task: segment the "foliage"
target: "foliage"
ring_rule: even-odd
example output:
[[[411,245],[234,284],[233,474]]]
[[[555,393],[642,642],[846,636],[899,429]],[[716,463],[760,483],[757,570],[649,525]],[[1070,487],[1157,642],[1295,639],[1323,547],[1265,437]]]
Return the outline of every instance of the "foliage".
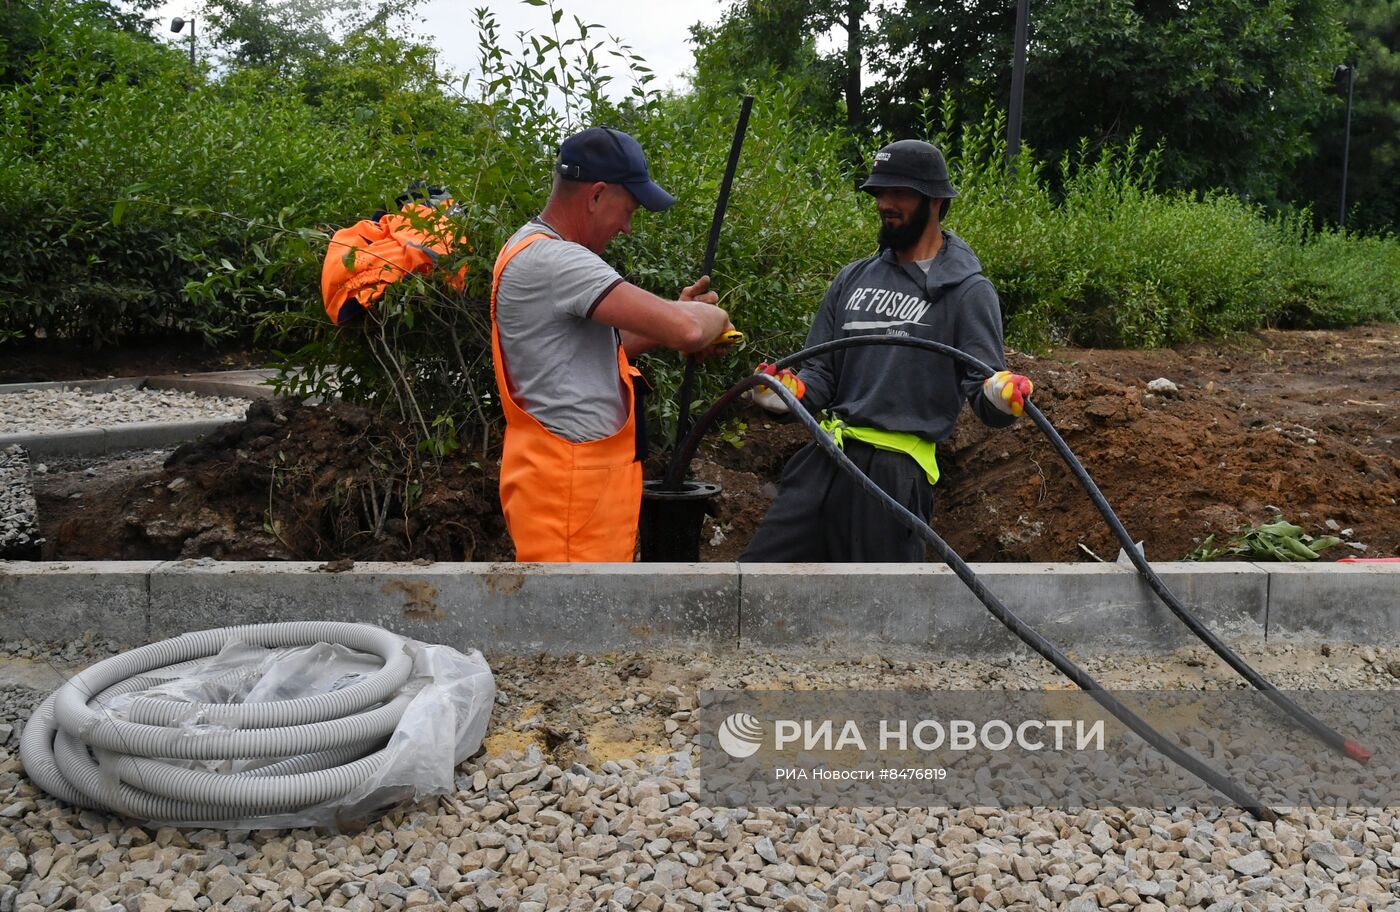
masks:
[[[1338,23],[1339,0],[1225,0],[1202,4],[1183,4],[1161,0],[1109,0],[1099,3],[1051,0],[1032,6],[1023,134],[1051,162],[1076,151],[1084,139],[1092,150],[1123,143],[1137,131],[1147,146],[1163,146],[1158,175],[1166,187],[1204,189],[1223,188],[1250,199],[1272,201],[1289,166],[1307,152],[1311,126],[1323,108],[1333,68],[1345,50],[1345,38]],[[884,128],[901,133],[913,120],[911,102],[923,90],[952,96],[965,108],[979,110],[988,103],[1005,108],[1009,99],[1014,4],[979,1],[956,4],[914,0],[885,15],[872,65],[884,78],[873,89]]]
[[[1144,150],[1136,135],[1121,149],[1108,148],[1091,155],[1087,143],[1059,163],[1059,192],[1053,191],[1040,166],[1028,158],[1009,176],[1004,169],[1004,123],[992,112],[957,132],[950,105],[944,105],[940,130],[924,127],[925,135],[943,135],[961,197],[952,206],[949,224],[976,249],[1001,296],[1011,342],[1033,348],[1055,343],[1154,348],[1268,325],[1329,326],[1400,318],[1400,296],[1393,284],[1400,276],[1400,244],[1393,238],[1361,238],[1326,230],[1315,232],[1302,214],[1272,217],[1226,193],[1155,192],[1161,149]]]
[[[851,190],[852,178],[844,160],[846,138],[837,131],[818,131],[806,126],[799,111],[800,86],[772,86],[755,102],[716,254],[713,285],[736,326],[746,333],[745,349],[708,363],[696,380],[694,415],[760,360],[770,360],[799,346],[828,282],[844,263],[871,252],[875,230],[861,198]],[[701,94],[659,101],[655,115],[631,126],[654,160],[657,179],[682,202],[665,213],[644,215],[636,235],[615,240],[610,256],[629,279],[657,293],[672,298],[698,275],[739,109],[737,99]],[[654,430],[669,437],[674,433],[676,395],[685,364],[673,355],[646,356],[644,365],[659,394],[651,397]]]
[[[1099,3],[1049,0],[1031,7],[1023,134],[1052,163],[1088,142],[1092,155],[1138,134],[1146,146],[1162,146],[1158,186],[1207,192],[1221,188],[1248,200],[1265,203],[1335,201],[1341,132],[1341,94],[1330,80],[1353,42],[1359,47],[1362,75],[1357,114],[1357,200],[1371,201],[1368,228],[1394,227],[1397,191],[1385,158],[1400,131],[1393,53],[1400,3],[1353,0],[1227,0],[1202,5],[1155,0],[1109,0]],[[716,27],[696,26],[696,83],[702,87],[749,86],[773,79],[797,79],[809,88],[801,104],[816,122],[834,125],[841,117],[834,107],[844,94],[848,130],[859,137],[873,127],[890,135],[912,135],[921,124],[920,97],[950,97],[964,110],[1009,107],[1016,4],[986,0],[872,4],[866,0],[734,0]],[[845,37],[845,50],[822,53],[817,40]],[[876,75],[862,91],[862,68]],[[1350,15],[1351,40],[1342,26],[1344,10]]]
[[[813,123],[833,123],[839,118],[836,89],[840,78],[831,61],[819,54],[807,10],[810,0],[742,0],[733,4],[713,27],[698,23],[691,27],[691,41],[695,46],[695,85],[716,97],[743,95],[777,83],[784,83],[788,91],[796,93],[799,106]]]
[[[239,67],[256,67],[290,76],[317,62],[336,57],[354,47],[353,37],[358,33],[384,33],[392,18],[410,13],[422,0],[378,0],[365,4],[350,4],[342,0],[204,0],[202,7],[203,21],[213,38],[213,45],[225,53],[227,62]]]
[[[1191,561],[1208,561],[1223,557],[1286,562],[1319,560],[1320,552],[1340,544],[1341,540],[1334,536],[1314,537],[1305,533],[1302,527],[1291,523],[1281,516],[1274,521],[1240,529],[1233,535],[1226,546],[1216,546],[1214,534],[1209,535],[1200,546],[1183,559]]]
[[[442,455],[464,440],[488,442],[498,417],[486,314],[492,261],[502,242],[543,205],[552,155],[563,135],[591,122],[619,126],[640,138],[657,179],[682,201],[666,214],[639,214],[635,235],[617,239],[607,256],[634,283],[669,298],[697,277],[738,107],[732,84],[704,85],[686,94],[659,95],[644,62],[591,27],[542,0],[552,27],[507,48],[489,11],[480,10],[477,78],[449,83],[435,72],[433,53],[376,15],[286,66],[237,65],[218,74],[190,66],[181,50],[117,28],[82,5],[42,7],[22,81],[0,86],[0,224],[17,242],[0,281],[0,343],[45,334],[108,344],[130,336],[169,331],[260,339],[285,353],[284,390],[337,396],[397,412],[416,426],[425,453]],[[943,145],[962,195],[953,205],[949,226],[970,241],[1002,296],[1011,344],[1164,345],[1274,323],[1312,327],[1400,317],[1400,242],[1313,228],[1307,212],[1271,217],[1231,195],[1157,191],[1171,148],[1135,134],[1119,145],[1086,141],[1049,164],[1027,151],[1011,173],[1005,168],[1004,119],[994,106],[975,117],[926,93],[912,100],[910,132]],[[704,365],[693,406],[700,410],[754,365],[798,349],[826,285],[843,264],[874,251],[877,223],[870,198],[855,191],[849,131],[813,121],[812,81],[796,78],[753,82],[757,99],[716,259],[714,286],[748,340],[746,349]],[[444,273],[467,267],[466,288],[455,291],[436,275],[400,282],[362,321],[335,328],[325,319],[317,281],[330,232],[385,208],[414,179],[454,191],[461,235]],[[644,359],[658,393],[649,398],[654,437],[671,437],[683,361],[665,352]],[[601,62],[615,54],[628,66],[625,102],[611,101]],[[866,155],[885,139],[859,140]]]
[[[202,7],[202,19],[216,46],[225,51],[236,65],[266,67],[276,69],[293,67],[301,61],[329,53],[334,43],[328,22],[344,8],[340,0],[207,0]]]
[[[1352,48],[1347,56],[1332,62],[1354,64],[1353,108],[1348,150],[1346,124],[1347,72],[1339,67],[1327,98],[1326,112],[1313,131],[1310,155],[1294,167],[1287,195],[1300,204],[1314,204],[1316,223],[1335,223],[1338,217],[1343,157],[1347,151],[1347,227],[1380,233],[1400,230],[1400,122],[1400,0],[1343,0]]]
[[[181,52],[102,27],[70,10],[46,23],[45,42],[28,83],[0,94],[0,224],[25,241],[0,279],[0,323],[13,330],[109,343],[127,334],[172,330],[207,336],[251,335],[258,314],[307,299],[316,286],[315,226],[348,222],[394,198],[410,176],[437,177],[433,161],[441,156],[412,124],[442,118],[457,107],[431,87],[431,69],[391,37],[369,34],[356,35],[355,66],[340,67],[324,81],[344,104],[309,106],[296,88],[261,70],[238,71],[215,83],[191,71]]]
[[[865,49],[870,37],[863,21],[871,9],[870,0],[734,0],[715,26],[695,25],[691,29],[696,61],[695,84],[702,89],[732,94],[752,91],[773,81],[789,81],[789,85],[801,87],[796,108],[817,123],[834,124],[839,118],[838,99],[844,101],[846,127],[857,136],[866,126],[861,82]],[[845,45],[838,53],[823,53],[817,49],[817,37],[838,32]]]

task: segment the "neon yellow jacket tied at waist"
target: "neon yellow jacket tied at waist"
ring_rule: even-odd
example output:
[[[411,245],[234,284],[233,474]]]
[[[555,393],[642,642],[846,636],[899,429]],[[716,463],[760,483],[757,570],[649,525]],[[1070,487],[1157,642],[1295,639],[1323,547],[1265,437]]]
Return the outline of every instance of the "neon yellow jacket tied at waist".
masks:
[[[820,422],[821,428],[830,435],[838,446],[844,448],[844,439],[849,438],[883,450],[905,453],[924,469],[931,485],[936,484],[940,476],[936,458],[936,446],[934,442],[909,433],[882,430],[874,428],[848,426],[838,416]]]

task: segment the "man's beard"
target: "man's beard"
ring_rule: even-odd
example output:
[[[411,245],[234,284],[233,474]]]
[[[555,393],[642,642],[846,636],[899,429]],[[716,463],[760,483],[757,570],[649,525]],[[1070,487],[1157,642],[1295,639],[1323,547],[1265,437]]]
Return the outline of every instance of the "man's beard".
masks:
[[[893,226],[881,221],[878,239],[880,248],[901,251],[913,246],[922,236],[931,218],[931,199],[924,196],[909,219],[901,225]]]

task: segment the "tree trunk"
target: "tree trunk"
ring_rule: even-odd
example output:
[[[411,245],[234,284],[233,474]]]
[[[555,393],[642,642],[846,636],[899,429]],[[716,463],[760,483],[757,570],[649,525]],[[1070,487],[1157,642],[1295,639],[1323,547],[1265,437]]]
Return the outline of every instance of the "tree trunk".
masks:
[[[869,0],[848,0],[846,7],[845,28],[847,32],[845,94],[848,116],[848,128],[852,134],[858,135],[863,131],[864,121],[861,87],[862,53],[862,33],[861,24],[863,16],[869,7]]]

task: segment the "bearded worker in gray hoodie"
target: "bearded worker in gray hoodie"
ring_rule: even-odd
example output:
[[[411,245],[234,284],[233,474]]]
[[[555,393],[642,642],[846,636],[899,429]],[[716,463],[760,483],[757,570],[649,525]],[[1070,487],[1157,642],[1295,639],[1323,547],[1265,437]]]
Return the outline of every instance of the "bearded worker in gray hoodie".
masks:
[[[935,146],[916,140],[900,140],[878,151],[871,174],[860,189],[875,197],[881,219],[878,253],[844,267],[827,291],[807,337],[806,346],[858,335],[914,336],[950,345],[997,369],[985,382],[953,359],[911,347],[856,346],[810,359],[797,374],[782,370],[777,375],[809,411],[828,413],[823,425],[858,468],[918,517],[930,517],[938,475],[936,447],[950,438],[964,401],[987,426],[1004,427],[1020,415],[1033,387],[1027,378],[1006,371],[1000,305],[996,292],[969,245],[941,225],[955,196],[944,157]],[[814,442],[799,451],[785,467],[778,495],[739,561],[917,562],[925,559],[925,545],[870,494],[860,489]],[[787,411],[781,399],[761,386],[754,399],[773,412]]]

